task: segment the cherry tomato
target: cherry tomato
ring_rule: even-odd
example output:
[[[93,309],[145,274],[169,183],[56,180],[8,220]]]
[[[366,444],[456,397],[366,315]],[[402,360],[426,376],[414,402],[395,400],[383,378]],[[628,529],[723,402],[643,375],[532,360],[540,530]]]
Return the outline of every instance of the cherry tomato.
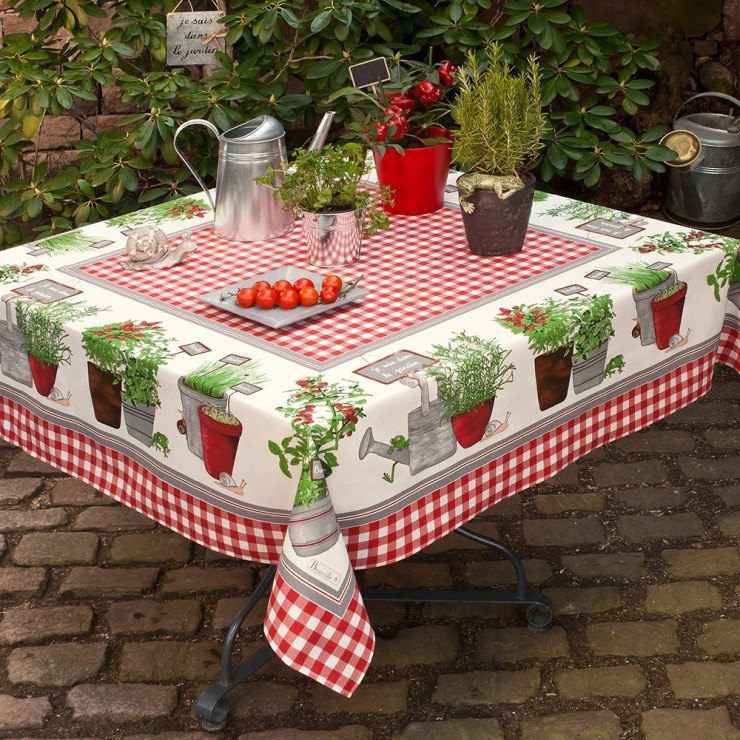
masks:
[[[292,285],[290,281],[282,279],[275,282],[272,286],[273,289],[278,292],[278,294],[287,289],[292,288]]]
[[[257,306],[262,309],[267,309],[272,308],[276,305],[278,298],[277,292],[270,287],[267,287],[257,292],[255,300]]]
[[[301,292],[300,290],[305,287],[315,288],[314,284],[312,280],[306,277],[297,279],[293,284],[293,288],[297,291]]]
[[[337,291],[340,291],[343,285],[343,281],[339,276],[335,275],[329,275],[323,279],[322,284],[322,288],[331,287],[336,288]]]
[[[238,305],[244,307],[251,307],[255,304],[256,292],[253,287],[244,287],[237,292],[235,300]]]
[[[299,301],[302,306],[315,306],[319,299],[319,294],[313,286],[304,286],[298,291]]]
[[[299,304],[299,294],[291,287],[280,292],[278,298],[278,304],[281,309],[293,309]]]
[[[334,303],[337,299],[338,295],[338,291],[335,287],[327,286],[323,287],[320,294],[321,302],[325,304],[329,304]]]
[[[262,280],[254,283],[252,287],[258,292],[266,288],[272,288],[271,284],[267,281]]]

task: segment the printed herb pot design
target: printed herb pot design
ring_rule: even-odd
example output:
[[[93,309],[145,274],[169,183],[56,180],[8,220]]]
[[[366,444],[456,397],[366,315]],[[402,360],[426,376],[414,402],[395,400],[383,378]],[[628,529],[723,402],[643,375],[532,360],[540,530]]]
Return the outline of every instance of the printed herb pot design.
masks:
[[[517,334],[526,335],[529,349],[534,355],[534,365],[537,393],[540,410],[544,411],[564,401],[567,397],[572,371],[574,338],[578,325],[577,311],[573,301],[548,298],[536,304],[520,304],[510,308],[501,308],[499,316],[495,319],[498,324]]]
[[[82,345],[88,360],[88,376],[93,410],[96,418],[100,423],[116,428],[120,427],[122,407],[127,430],[131,436],[148,445],[152,444],[155,411],[160,405],[157,375],[160,366],[173,356],[169,349],[169,342],[159,322],[136,321],[128,320],[123,322],[88,328],[82,332]],[[159,446],[167,442],[165,438],[160,441]]]
[[[656,269],[645,263],[638,263],[624,267],[604,268],[610,272],[606,280],[610,282],[631,286],[637,314],[637,323],[632,335],[639,336],[642,346],[656,343],[656,329],[654,320],[653,299],[663,295],[676,283],[676,274],[674,270],[668,269]],[[674,334],[678,334],[680,318]],[[665,349],[669,345],[665,343],[660,349]],[[681,312],[684,307],[681,302]],[[675,323],[675,316],[671,323]]]
[[[609,341],[615,334],[613,323],[614,317],[612,297],[607,294],[590,296],[586,295],[573,298],[569,301],[574,309],[576,323],[574,335],[572,371],[574,393],[579,394],[602,383],[605,378],[616,372],[622,372],[624,365],[623,355],[616,356],[607,363]]]
[[[450,420],[452,430],[458,443],[464,448],[470,447],[483,439],[492,413],[495,397],[502,387],[513,380],[515,366],[506,362],[511,352],[503,349],[496,340],[488,340],[461,332],[452,336],[447,345],[433,345],[433,356],[438,362],[426,368],[426,373],[436,381],[439,397],[445,408],[445,418]]]
[[[642,254],[675,254],[690,253],[699,254],[710,249],[718,249],[725,253],[712,274],[707,275],[706,282],[713,290],[715,300],[720,302],[723,288],[728,285],[728,299],[740,307],[740,257],[737,240],[729,237],[723,237],[713,232],[707,232],[700,230],[692,230],[688,232],[677,232],[668,231],[662,234],[653,234],[644,243],[631,248]]]
[[[222,410],[226,409],[228,400],[227,393],[234,387],[244,382],[259,383],[264,381],[264,377],[257,372],[257,362],[248,361],[239,366],[216,361],[211,361],[205,363],[178,379],[178,385],[182,407],[181,411],[182,417],[177,426],[179,433],[185,434],[188,448],[193,454],[202,459],[204,456],[199,407],[203,405]]]
[[[198,413],[204,464],[208,474],[215,478],[220,479],[225,475],[230,477],[233,471],[238,445],[243,431],[243,427],[239,419],[227,409],[204,404],[197,408]]]
[[[365,416],[364,409],[366,394],[357,381],[325,382],[323,374],[299,379],[296,383],[298,389],[291,392],[285,404],[275,409],[290,421],[292,434],[277,442],[269,439],[268,448],[271,453],[277,456],[280,469],[288,478],[292,478],[291,467],[300,466],[301,471],[293,506],[310,507],[328,495],[324,479],[339,463],[336,452],[342,439],[349,437],[356,431],[358,421]]]
[[[16,314],[18,326],[23,338],[22,346],[28,357],[33,382],[40,395],[49,397],[55,384],[59,365],[70,363],[71,349],[67,341],[68,335],[64,325],[70,321],[99,313],[100,309],[95,306],[86,306],[83,302],[61,301],[47,304],[23,300],[16,303]]]
[[[371,427],[366,430],[359,447],[359,458],[364,459],[370,452],[393,461],[392,471],[382,477],[388,482],[394,482],[396,464],[408,465],[410,475],[415,475],[452,456],[457,448],[457,442],[450,421],[446,416],[446,408],[444,402],[439,398],[431,402],[427,377],[418,373],[410,373],[407,377],[421,388],[421,405],[408,413],[408,438],[398,435],[393,438],[390,444],[375,441]]]

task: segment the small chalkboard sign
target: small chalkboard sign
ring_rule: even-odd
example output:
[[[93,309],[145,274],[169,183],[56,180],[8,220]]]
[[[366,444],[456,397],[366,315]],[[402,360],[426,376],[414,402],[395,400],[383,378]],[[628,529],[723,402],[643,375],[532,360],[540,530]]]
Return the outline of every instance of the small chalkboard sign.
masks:
[[[565,286],[561,288],[556,289],[556,292],[560,293],[563,295],[571,295],[578,294],[586,292],[586,288],[577,284],[570,284],[572,285]]]
[[[50,279],[46,279],[25,286],[13,289],[15,293],[30,297],[41,303],[47,304],[62,300],[81,293],[81,290],[69,287]]]
[[[252,384],[245,381],[233,386],[233,389],[238,392],[246,395],[250,395],[261,390],[261,387]]]
[[[239,366],[244,364],[249,361],[250,358],[234,354],[231,354],[221,358],[221,362],[232,365]]]
[[[578,225],[576,228],[583,229],[590,232],[621,239],[631,236],[644,230],[643,228],[630,223],[625,223],[602,218],[597,218],[583,224]]]
[[[390,74],[385,57],[379,57],[371,60],[353,65],[349,66],[349,72],[353,85],[358,88],[366,87],[390,80]]]
[[[207,346],[199,342],[195,342],[179,346],[182,351],[191,356],[202,354],[209,352],[210,350]]]
[[[407,374],[433,364],[436,360],[407,350],[401,350],[395,353],[375,362],[358,369],[355,373],[384,384],[388,384],[402,378]]]

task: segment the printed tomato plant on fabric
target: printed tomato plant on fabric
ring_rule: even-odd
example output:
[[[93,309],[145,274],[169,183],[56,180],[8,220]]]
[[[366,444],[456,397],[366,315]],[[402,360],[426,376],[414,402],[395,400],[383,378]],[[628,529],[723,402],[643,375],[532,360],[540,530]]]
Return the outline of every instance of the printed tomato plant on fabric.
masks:
[[[318,458],[327,477],[339,463],[336,453],[341,439],[351,436],[356,430],[358,421],[365,417],[364,406],[368,396],[356,381],[327,382],[322,374],[296,380],[297,390],[291,392],[285,405],[276,408],[290,421],[293,433],[278,442],[270,440],[268,444],[269,451],[278,457],[280,469],[288,478],[292,477],[290,467],[300,465],[302,469]]]

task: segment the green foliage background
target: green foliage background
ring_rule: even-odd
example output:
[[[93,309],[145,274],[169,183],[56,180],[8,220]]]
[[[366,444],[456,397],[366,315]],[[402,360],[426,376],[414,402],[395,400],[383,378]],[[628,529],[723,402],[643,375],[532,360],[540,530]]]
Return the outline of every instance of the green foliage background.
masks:
[[[192,118],[205,118],[223,130],[266,112],[286,124],[291,148],[304,143],[328,107],[329,94],[350,83],[348,66],[378,56],[426,60],[430,46],[438,60],[446,57],[459,64],[469,49],[482,50],[488,40],[499,39],[511,64],[520,69],[531,52],[539,55],[543,75],[543,101],[551,123],[537,170],[542,181],[561,176],[590,185],[598,181],[604,168],[626,168],[639,180],[662,167],[672,153],[656,144],[663,129],[634,132],[633,115],[650,101],[646,92],[654,83],[652,75],[658,69],[657,42],[642,41],[597,22],[589,22],[583,10],[568,0],[511,0],[503,4],[502,14],[493,13],[490,0],[225,0],[226,51],[201,77],[196,68],[166,67],[166,13],[174,10],[178,0],[162,0],[157,10],[144,0],[113,0],[104,5],[112,11],[112,27],[99,36],[91,32],[88,19],[106,14],[94,0],[9,0],[8,7],[39,23],[35,33],[6,36],[0,54],[0,129],[0,246],[61,231],[137,209],[143,204],[165,201],[198,190],[175,153],[171,140],[179,123]],[[98,132],[96,136],[79,142],[76,162],[52,174],[42,161],[26,179],[17,179],[19,162],[35,160],[31,141],[46,116],[69,115],[78,100],[98,101],[102,86],[117,85],[124,101],[135,101],[140,111],[125,119],[126,130]],[[207,132],[187,133],[189,152],[202,176],[215,176],[217,143]],[[336,101],[337,131],[350,117],[346,102]]]

